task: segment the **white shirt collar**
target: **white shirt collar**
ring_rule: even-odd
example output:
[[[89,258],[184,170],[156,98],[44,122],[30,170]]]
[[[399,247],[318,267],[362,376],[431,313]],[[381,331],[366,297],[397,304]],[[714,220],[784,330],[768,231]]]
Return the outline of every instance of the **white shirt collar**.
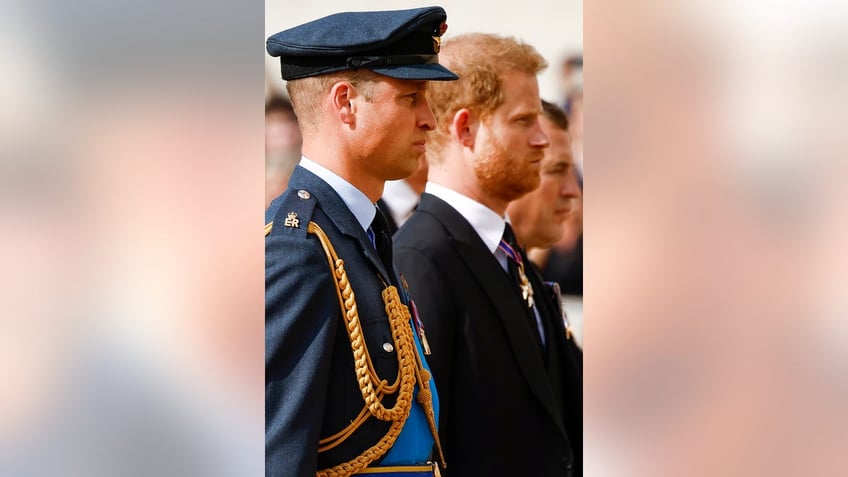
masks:
[[[386,203],[394,221],[399,227],[411,216],[420,199],[418,194],[405,180],[401,179],[402,180],[386,181],[382,198]]]
[[[426,185],[425,191],[445,201],[460,213],[469,223],[482,240],[491,253],[495,253],[503,236],[505,225],[505,218],[500,216],[489,208],[466,196],[446,187],[429,181]]]
[[[365,232],[369,228],[376,214],[376,207],[364,193],[336,174],[323,166],[302,156],[300,165],[326,182],[337,192],[345,204],[353,214]]]

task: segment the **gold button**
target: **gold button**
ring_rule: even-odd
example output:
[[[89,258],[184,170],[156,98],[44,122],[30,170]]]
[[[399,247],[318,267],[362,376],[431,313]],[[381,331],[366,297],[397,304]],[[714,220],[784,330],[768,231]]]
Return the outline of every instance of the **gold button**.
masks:
[[[392,344],[388,342],[387,342],[383,344],[383,349],[387,352],[393,352],[394,350],[394,348]]]
[[[304,190],[299,190],[298,192],[298,196],[302,199],[308,199],[310,198],[310,194],[308,191]]]

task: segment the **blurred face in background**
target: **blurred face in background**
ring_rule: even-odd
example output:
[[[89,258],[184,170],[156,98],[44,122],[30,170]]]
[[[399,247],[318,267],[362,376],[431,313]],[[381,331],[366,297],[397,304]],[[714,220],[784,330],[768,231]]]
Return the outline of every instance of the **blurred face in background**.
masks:
[[[300,159],[301,153],[302,137],[294,115],[283,111],[271,111],[266,113],[265,120],[265,204],[266,208],[273,199],[280,195],[286,188],[290,176]]]
[[[577,227],[576,214],[579,198],[581,193],[577,181],[569,134],[545,117],[541,117],[541,129],[548,138],[550,145],[545,151],[541,167],[541,180],[538,188],[519,199],[510,203],[507,211],[519,243],[526,248],[553,246],[563,235],[564,227],[571,226]]]

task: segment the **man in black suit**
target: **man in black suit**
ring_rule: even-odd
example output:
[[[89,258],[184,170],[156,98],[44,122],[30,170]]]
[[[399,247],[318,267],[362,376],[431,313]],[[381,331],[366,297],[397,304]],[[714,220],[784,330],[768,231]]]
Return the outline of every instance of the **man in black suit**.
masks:
[[[281,57],[281,69],[303,136],[303,157],[290,178],[287,190],[271,203],[266,213],[266,474],[273,476],[340,476],[390,472],[433,476],[435,469],[429,462],[437,434],[438,396],[422,351],[426,349],[408,308],[409,300],[393,268],[391,244],[384,218],[375,206],[385,182],[412,174],[425,150],[426,134],[436,125],[426,97],[429,80],[456,80],[456,75],[438,63],[439,40],[446,27],[444,10],[437,6],[410,10],[335,14],[273,35],[266,43],[269,54]]]
[[[540,125],[541,104],[536,75],[547,65],[534,48],[511,39],[482,34],[459,36],[443,45],[441,61],[461,77],[457,82],[431,85],[429,98],[438,122],[428,152],[429,180],[416,213],[395,235],[395,258],[424,322],[432,353],[430,361],[441,396],[440,435],[451,476],[565,476],[582,474],[582,372],[577,348],[567,338],[560,311],[516,244],[504,214],[509,203],[539,186],[541,160],[549,142]]]
[[[572,255],[582,259],[582,247],[578,250],[574,246],[581,234],[582,223],[579,200],[581,196],[571,145],[568,120],[563,109],[552,103],[542,100],[543,114],[541,121],[542,130],[548,138],[550,144],[542,161],[541,182],[537,189],[510,203],[507,209],[519,246],[528,251],[533,264],[534,272],[550,279],[535,265],[548,266],[562,255],[554,255],[555,247],[566,246]],[[557,283],[555,296],[559,299],[560,293],[569,294],[563,287],[563,283]],[[576,328],[577,332],[576,343],[581,343],[581,326],[578,321]]]

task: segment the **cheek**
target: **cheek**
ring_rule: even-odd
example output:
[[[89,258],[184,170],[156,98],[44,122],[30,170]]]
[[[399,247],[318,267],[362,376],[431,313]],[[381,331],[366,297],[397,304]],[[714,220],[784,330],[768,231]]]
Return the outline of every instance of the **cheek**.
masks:
[[[514,130],[507,128],[506,127],[501,135],[495,137],[502,137],[502,143],[510,149],[516,151],[525,146],[527,143],[526,139],[523,135],[518,133]]]
[[[559,191],[562,186],[561,182],[554,178],[543,175],[542,176],[539,188],[539,192],[542,197],[547,208],[551,210],[555,210],[555,205],[559,195]]]

